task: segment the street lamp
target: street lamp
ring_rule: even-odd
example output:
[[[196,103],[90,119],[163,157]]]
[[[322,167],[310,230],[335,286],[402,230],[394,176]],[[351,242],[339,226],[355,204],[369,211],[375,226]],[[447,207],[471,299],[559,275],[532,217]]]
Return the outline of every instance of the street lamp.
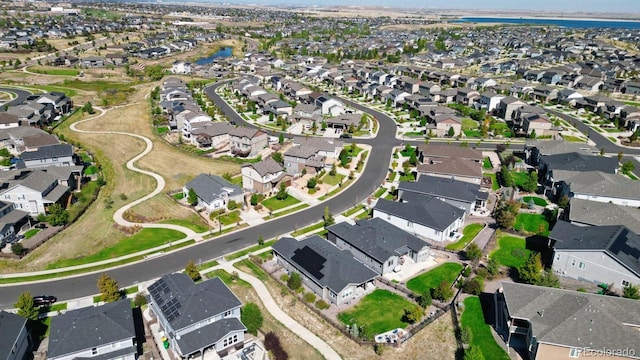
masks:
[[[222,232],[222,227],[220,219],[221,214],[222,213],[218,212],[218,216],[219,230],[219,234],[223,233]]]

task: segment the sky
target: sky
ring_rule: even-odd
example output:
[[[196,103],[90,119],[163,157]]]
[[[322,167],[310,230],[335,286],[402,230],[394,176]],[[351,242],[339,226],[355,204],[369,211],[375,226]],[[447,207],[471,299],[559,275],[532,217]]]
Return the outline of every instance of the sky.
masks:
[[[303,5],[310,6],[315,5],[332,6],[343,5],[341,6],[358,5],[414,8],[418,7],[423,8],[471,9],[506,10],[526,10],[572,12],[640,13],[640,0],[634,0],[447,0],[436,0],[400,1],[394,0],[270,0],[198,0],[215,3],[245,4],[286,5]]]

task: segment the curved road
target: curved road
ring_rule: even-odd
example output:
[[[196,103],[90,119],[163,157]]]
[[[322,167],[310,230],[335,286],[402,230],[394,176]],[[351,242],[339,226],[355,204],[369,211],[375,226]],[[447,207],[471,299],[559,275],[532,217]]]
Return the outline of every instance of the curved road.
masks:
[[[32,93],[26,90],[19,89],[15,88],[12,88],[0,87],[0,92],[12,93],[16,95],[16,97],[10,101],[9,101],[3,105],[7,105],[12,106],[18,105],[25,101],[26,100],[28,96],[32,95]]]
[[[277,218],[258,226],[247,228],[173,252],[169,254],[106,270],[123,287],[156,278],[164,274],[180,270],[191,260],[198,261],[212,259],[254,244],[260,235],[268,239],[315,222],[322,218],[325,206],[329,206],[333,214],[340,213],[363,200],[375,190],[386,176],[393,146],[399,142],[395,138],[396,126],[394,120],[377,111],[367,110],[379,119],[379,130],[377,138],[366,140],[372,147],[367,165],[358,179],[339,195],[324,202],[291,215]],[[21,292],[28,290],[33,294],[55,294],[61,301],[86,296],[97,293],[96,280],[99,272],[84,274],[73,277],[43,282],[1,286],[0,295],[0,308],[12,307]],[[211,98],[220,106],[230,119],[238,115],[216,95]],[[130,136],[133,134],[121,133]]]

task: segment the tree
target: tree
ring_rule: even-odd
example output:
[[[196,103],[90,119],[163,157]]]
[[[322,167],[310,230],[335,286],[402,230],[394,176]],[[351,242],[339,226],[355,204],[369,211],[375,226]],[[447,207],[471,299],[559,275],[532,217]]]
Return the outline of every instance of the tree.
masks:
[[[67,210],[63,208],[61,204],[55,203],[50,205],[48,209],[49,213],[47,219],[50,224],[54,226],[60,226],[64,225],[68,223],[68,214]]]
[[[335,176],[337,171],[336,166],[336,165],[337,164],[333,163],[331,168],[329,172],[329,176]]]
[[[534,128],[529,135],[529,136],[531,139],[535,139],[537,135],[536,136],[536,132]]]
[[[496,222],[501,228],[506,229],[512,229],[515,224],[516,215],[518,214],[519,204],[515,201],[510,200],[506,201],[501,201],[498,206],[495,212],[495,216]]]
[[[413,151],[410,156],[409,163],[414,166],[417,165],[418,161],[416,153],[416,151]]]
[[[496,258],[495,257],[491,257],[488,261],[486,266],[488,271],[491,276],[494,276],[498,274],[500,269],[500,265]]]
[[[622,166],[621,171],[622,169],[623,174],[628,174],[634,171],[635,167],[635,165],[630,161],[626,161]]]
[[[29,291],[25,291],[19,295],[17,301],[13,306],[18,309],[17,314],[28,319],[33,320],[37,320],[39,312],[35,305],[33,297]]]
[[[278,141],[280,145],[281,143],[281,146],[284,142],[284,136],[281,132],[279,135]]]
[[[309,178],[306,185],[308,189],[315,189],[315,188],[317,184],[317,180],[314,175],[314,177]]]
[[[484,287],[484,283],[481,277],[477,276],[476,277],[469,279],[465,280],[462,287],[462,291],[469,294],[478,295],[483,291]]]
[[[446,280],[442,280],[440,284],[435,288],[432,289],[432,298],[442,301],[446,301],[453,296],[453,290],[452,290],[450,285]]]
[[[333,216],[330,211],[329,206],[326,206],[324,212],[324,217],[323,215],[324,222],[324,226],[326,227],[334,224],[335,222]]]
[[[447,133],[448,138],[449,137],[453,137],[455,135],[455,131],[453,127],[450,127]]]
[[[459,333],[461,342],[465,344],[469,344],[472,338],[472,333],[471,328],[470,328],[467,326],[463,326],[462,328],[461,326]]]
[[[535,285],[555,288],[559,288],[560,287],[560,283],[559,278],[555,275],[551,269],[546,270],[540,274],[539,279],[533,284]]]
[[[638,285],[630,284],[627,285],[623,287],[623,296],[624,298],[635,299],[640,299],[640,289]]]
[[[259,246],[263,246],[264,244],[264,239],[262,235],[259,235],[258,239],[257,241]]]
[[[247,331],[257,337],[257,331],[262,327],[263,323],[263,317],[260,308],[255,303],[249,302],[244,305],[241,309],[241,321],[247,329]]]
[[[349,163],[349,154],[348,152],[344,147],[339,154],[339,158],[341,166],[344,167]]]
[[[12,156],[8,149],[4,147],[0,149],[0,157],[4,158],[8,158],[12,157]]]
[[[302,280],[300,274],[296,272],[292,272],[287,282],[287,286],[292,290],[296,290],[302,286]]]
[[[288,196],[287,188],[285,184],[284,183],[280,183],[279,189],[276,195],[276,199],[281,200],[285,200]]]
[[[617,155],[618,162],[620,162],[622,159],[624,155],[623,152],[619,152]]]
[[[482,251],[476,243],[471,243],[467,248],[465,251],[465,255],[469,260],[476,261],[480,259],[482,255]]]
[[[424,314],[424,310],[422,308],[413,306],[415,307],[413,307],[409,309],[404,309],[403,320],[409,323],[415,323],[419,322],[422,318]]]
[[[201,279],[201,275],[196,266],[193,260],[190,260],[187,264],[185,268],[185,273],[194,281]]]
[[[467,348],[464,352],[464,360],[485,360],[485,358],[481,350],[478,346],[472,345],[471,347]]]
[[[82,112],[90,114],[94,114],[96,112],[93,109],[92,104],[91,102],[87,102],[82,108]]]
[[[21,243],[17,242],[11,244],[11,249],[12,253],[18,256],[21,256],[25,251],[25,249]]]
[[[105,302],[112,302],[117,301],[121,297],[118,284],[116,280],[112,278],[107,274],[103,272],[97,281],[97,287],[101,295],[101,300]]]
[[[513,187],[515,183],[512,175],[511,172],[507,166],[508,165],[502,165],[500,172],[500,179],[503,185],[507,187]]]
[[[604,156],[605,152],[605,148],[603,146],[600,150],[599,154],[600,156]]]
[[[530,284],[534,284],[540,282],[541,273],[543,268],[542,266],[541,257],[540,253],[532,253],[526,263],[517,269],[519,278],[523,281]]]
[[[525,182],[522,186],[523,190],[529,192],[534,192],[537,190],[538,186],[538,173],[535,171],[531,171]]]
[[[563,195],[558,201],[558,207],[564,209],[565,209],[568,207],[569,203],[569,198],[567,195]]]
[[[156,81],[161,80],[164,75],[164,70],[162,66],[163,65],[149,65],[145,66],[144,71],[145,75],[152,81]]]
[[[417,297],[417,303],[424,309],[425,309],[432,304],[432,297],[430,291],[425,291]]]
[[[141,292],[138,292],[135,296],[133,302],[134,306],[137,307],[142,307],[142,306],[147,304],[147,300],[145,295]]]
[[[190,188],[188,192],[187,200],[188,204],[192,206],[196,206],[198,203],[198,197],[194,189],[192,188]]]

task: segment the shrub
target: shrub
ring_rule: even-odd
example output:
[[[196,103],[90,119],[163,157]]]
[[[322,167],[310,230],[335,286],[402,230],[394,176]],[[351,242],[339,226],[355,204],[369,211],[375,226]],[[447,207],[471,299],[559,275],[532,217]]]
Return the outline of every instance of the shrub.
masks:
[[[328,303],[323,300],[319,300],[315,302],[316,309],[317,308],[321,310],[324,310],[329,308],[330,306]]]
[[[275,360],[288,360],[288,354],[283,348],[280,341],[279,337],[271,331],[264,335],[265,337],[264,344],[267,351],[271,352]]]
[[[280,280],[283,282],[287,283],[289,280],[289,276],[287,274],[283,274],[282,276],[281,274]]]
[[[18,256],[22,256],[22,255],[25,251],[25,249],[21,243],[17,242],[11,245],[11,249],[12,253]]]
[[[236,201],[232,200],[229,200],[228,205],[227,203],[227,208],[230,210],[234,210],[238,208],[239,206],[239,205]]]
[[[254,210],[258,211],[262,209],[263,207],[263,205],[262,204],[258,204],[254,206]]]
[[[252,206],[256,206],[258,203],[259,202],[258,195],[254,193],[255,194],[252,194],[250,199],[250,203]]]
[[[307,182],[307,188],[312,189],[314,189],[316,187],[317,183],[317,181],[315,177],[311,177]]]
[[[305,293],[303,298],[305,302],[310,303],[314,303],[316,299],[316,295],[312,292],[308,292],[306,293]]]
[[[241,309],[241,321],[246,327],[248,332],[257,337],[257,331],[262,327],[263,323],[263,317],[260,308],[254,303],[249,302],[244,305]]]
[[[287,286],[291,289],[294,290],[301,288],[302,284],[302,280],[300,274],[296,272],[293,272],[290,276],[287,282]]]
[[[431,296],[432,294],[432,298],[442,301],[446,301],[453,296],[453,291],[450,286],[448,282],[444,279],[438,286],[438,287],[432,289]]]
[[[484,283],[481,277],[475,277],[470,279],[469,279],[464,282],[462,287],[462,291],[469,294],[478,295],[483,291],[484,287]]]
[[[385,346],[384,345],[380,343],[376,343],[374,346],[374,351],[378,356],[382,356],[384,352],[385,348]]]
[[[134,298],[133,303],[135,307],[142,307],[142,306],[147,304],[147,300],[144,294],[140,292],[136,294]]]
[[[468,267],[465,267],[462,273],[463,276],[465,277],[469,277],[471,273],[472,270],[470,266],[466,266]]]

